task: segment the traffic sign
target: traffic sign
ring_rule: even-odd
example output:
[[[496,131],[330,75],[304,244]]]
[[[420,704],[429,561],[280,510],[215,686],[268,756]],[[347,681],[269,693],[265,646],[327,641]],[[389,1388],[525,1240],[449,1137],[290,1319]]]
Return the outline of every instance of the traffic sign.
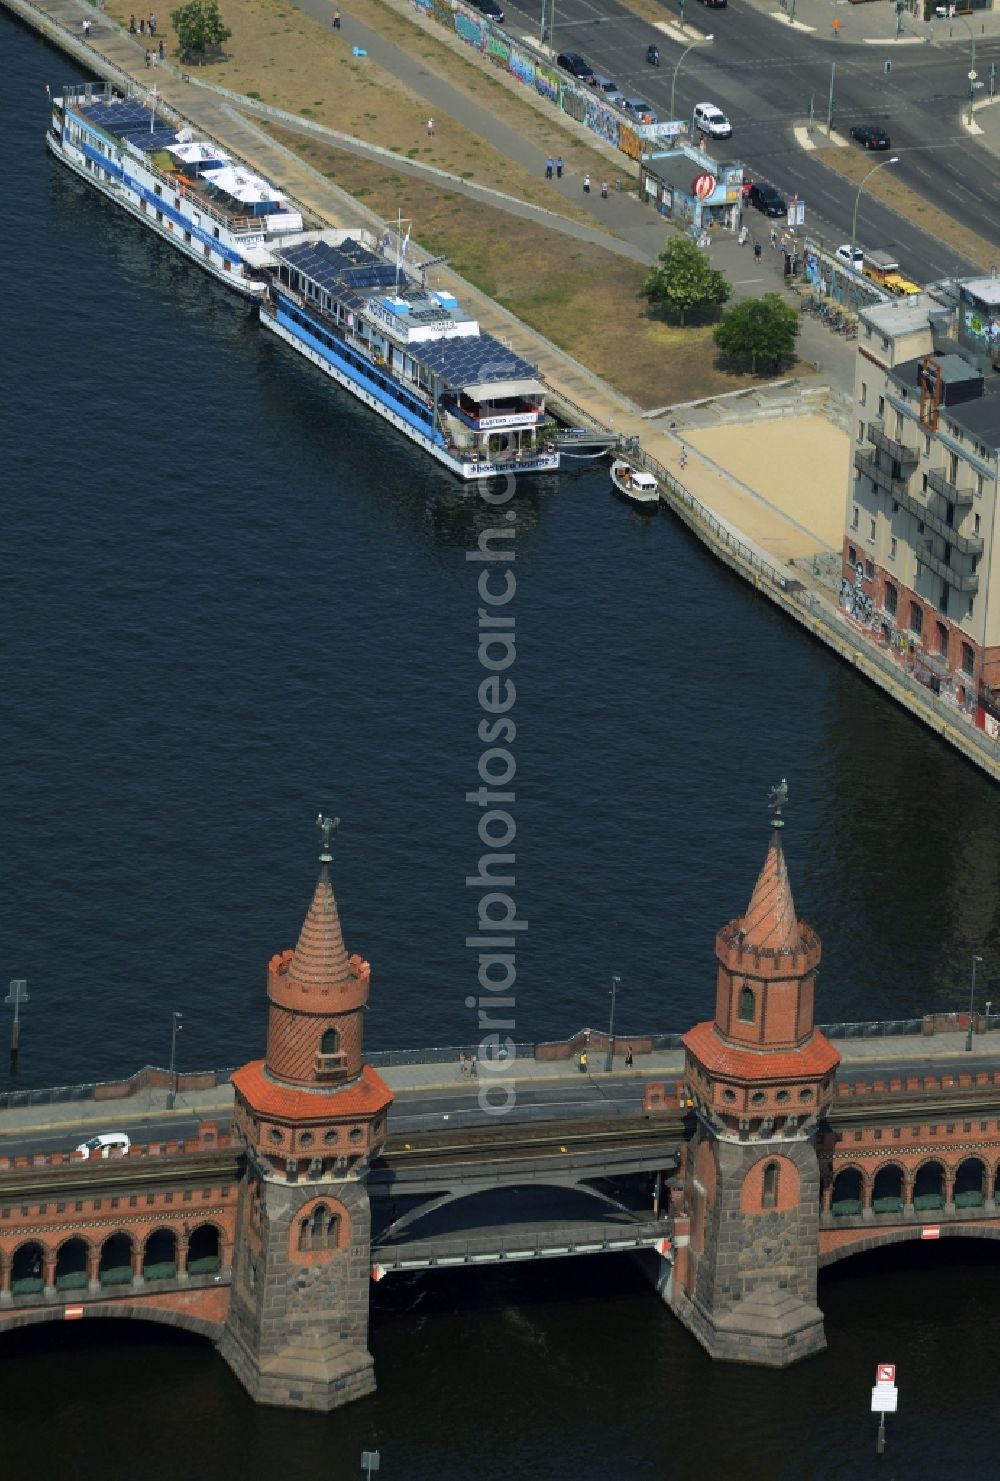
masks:
[[[896,1413],[898,1405],[898,1391],[894,1384],[877,1384],[872,1390],[871,1413]]]
[[[973,69],[968,72],[968,80],[972,82],[976,81],[978,75],[977,71]]]
[[[876,1385],[883,1384],[895,1384],[895,1379],[896,1369],[894,1364],[880,1364],[877,1365],[876,1378]]]
[[[940,1239],[940,1226],[928,1226],[922,1226],[921,1233],[921,1239],[932,1240]]]

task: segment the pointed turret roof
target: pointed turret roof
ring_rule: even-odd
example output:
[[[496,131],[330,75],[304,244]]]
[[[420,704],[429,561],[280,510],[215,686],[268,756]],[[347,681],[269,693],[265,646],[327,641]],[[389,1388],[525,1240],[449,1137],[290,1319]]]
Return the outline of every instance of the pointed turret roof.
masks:
[[[356,982],[344,944],[337,906],[327,864],[325,861],[287,973],[288,979],[314,989],[337,987]]]
[[[775,826],[772,832],[767,854],[742,923],[743,945],[758,949],[779,950],[800,948],[801,932],[797,919],[782,848],[780,827]]]

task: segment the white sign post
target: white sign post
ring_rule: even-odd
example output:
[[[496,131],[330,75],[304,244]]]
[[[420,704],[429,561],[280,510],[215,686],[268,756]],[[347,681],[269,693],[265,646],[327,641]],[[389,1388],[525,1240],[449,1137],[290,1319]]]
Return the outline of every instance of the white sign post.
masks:
[[[879,1425],[876,1444],[876,1453],[880,1455],[884,1453],[885,1445],[885,1413],[897,1413],[898,1395],[895,1383],[896,1368],[894,1364],[878,1363],[876,1370],[876,1381],[872,1390],[871,1413],[879,1413]]]

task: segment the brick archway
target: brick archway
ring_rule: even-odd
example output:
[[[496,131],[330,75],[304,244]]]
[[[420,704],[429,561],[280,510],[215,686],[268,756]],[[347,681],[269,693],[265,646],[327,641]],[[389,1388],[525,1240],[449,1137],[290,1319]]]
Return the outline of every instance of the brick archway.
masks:
[[[819,1268],[824,1269],[845,1259],[897,1244],[921,1240],[921,1224],[910,1228],[889,1230],[872,1234],[858,1228],[856,1241],[846,1242],[819,1255]],[[961,1238],[970,1239],[1000,1240],[1000,1227],[992,1222],[988,1224],[943,1224],[939,1226],[941,1239]]]
[[[214,1344],[221,1334],[224,1322],[210,1320],[179,1309],[161,1309],[135,1302],[113,1301],[86,1307],[85,1321],[108,1320],[132,1320],[179,1328]],[[18,1329],[47,1322],[65,1322],[65,1306],[58,1305],[51,1308],[14,1311],[0,1315],[0,1343],[5,1335]]]

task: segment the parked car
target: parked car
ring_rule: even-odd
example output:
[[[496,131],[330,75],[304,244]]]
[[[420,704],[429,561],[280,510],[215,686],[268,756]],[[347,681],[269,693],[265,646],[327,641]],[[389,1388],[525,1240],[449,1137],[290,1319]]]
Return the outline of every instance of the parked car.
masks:
[[[732,126],[726,115],[714,104],[707,102],[703,102],[695,105],[693,112],[693,124],[697,130],[714,138],[728,138],[732,136]]]
[[[787,205],[784,199],[776,189],[769,185],[755,182],[751,187],[747,197],[749,203],[759,211],[770,217],[783,217],[787,215]]]
[[[640,98],[624,98],[619,105],[633,120],[646,124],[656,124],[657,116],[649,104]]]
[[[857,247],[853,247],[849,244],[842,244],[836,248],[834,255],[838,261],[859,274],[863,271],[864,261],[864,255],[861,249]]]
[[[122,1132],[111,1132],[94,1136],[78,1146],[75,1150],[85,1158],[106,1158],[112,1155],[127,1155],[131,1145],[129,1136]]]
[[[578,80],[593,84],[595,75],[592,68],[581,55],[571,52],[562,52],[557,57],[557,65]]]
[[[623,101],[623,95],[615,82],[608,78],[599,74],[595,74],[592,80],[592,84],[603,96],[607,102],[619,102]]]
[[[504,23],[504,12],[497,0],[472,0],[473,6],[489,19],[499,24]]]
[[[855,125],[850,130],[850,136],[867,150],[886,151],[891,148],[891,139],[887,132],[875,125]]]
[[[710,8],[725,8],[727,4],[727,0],[701,0],[701,2]]]

